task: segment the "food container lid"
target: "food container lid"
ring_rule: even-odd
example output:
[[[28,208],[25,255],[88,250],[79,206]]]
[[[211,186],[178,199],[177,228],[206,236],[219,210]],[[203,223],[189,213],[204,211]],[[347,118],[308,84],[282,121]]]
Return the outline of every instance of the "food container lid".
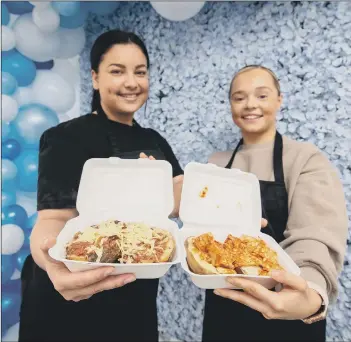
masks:
[[[192,226],[197,225],[204,226],[208,226],[209,231],[214,231],[217,229],[229,228],[233,233],[245,231],[245,234],[256,236],[260,232],[261,226],[261,217],[262,213],[261,205],[260,186],[257,178],[254,174],[243,172],[237,169],[228,169],[217,166],[213,164],[204,164],[192,162],[185,167],[184,174],[184,179],[180,209],[180,217],[184,224],[182,229],[186,229],[187,224]]]
[[[76,206],[80,215],[93,218],[110,216],[120,220],[142,220],[146,221],[153,217],[168,217],[172,211],[174,206],[172,172],[172,167],[169,162],[160,160],[138,159],[133,160],[114,157],[108,158],[94,158],[87,160],[84,165],[80,182],[77,198]]]

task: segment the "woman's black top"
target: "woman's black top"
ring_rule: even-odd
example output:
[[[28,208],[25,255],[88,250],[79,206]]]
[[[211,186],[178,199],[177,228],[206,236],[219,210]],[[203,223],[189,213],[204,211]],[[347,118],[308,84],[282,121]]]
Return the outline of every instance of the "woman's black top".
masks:
[[[55,289],[47,273],[37,266],[30,254],[25,262],[22,273],[22,300],[20,318],[19,342],[30,341],[158,341],[157,311],[156,300],[158,289],[158,279],[140,279],[123,287],[98,293],[88,299],[77,302],[65,300]],[[78,189],[83,166],[88,159],[116,156],[123,158],[139,158],[139,152],[152,153],[156,159],[165,159],[173,166],[173,176],[181,175],[183,172],[170,146],[164,138],[154,130],[143,128],[134,121],[132,127],[109,120],[105,115],[88,114],[61,124],[46,131],[42,136],[40,142],[38,193],[38,210],[47,209],[75,208]]]

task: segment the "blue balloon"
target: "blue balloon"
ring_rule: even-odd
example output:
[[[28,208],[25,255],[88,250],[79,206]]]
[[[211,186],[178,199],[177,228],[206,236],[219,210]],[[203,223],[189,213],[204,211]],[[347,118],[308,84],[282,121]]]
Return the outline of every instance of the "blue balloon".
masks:
[[[39,104],[29,104],[20,107],[17,115],[13,122],[13,126],[19,141],[22,146],[25,146],[25,148],[39,148],[39,143],[41,135],[48,129],[58,124],[59,120],[55,112],[49,108],[43,105]]]
[[[23,247],[22,247],[20,251],[15,255],[16,264],[16,268],[20,271],[22,270],[23,266],[24,263],[26,259],[31,252],[30,253],[30,248],[27,246]]]
[[[52,69],[54,65],[54,61],[52,60],[48,60],[50,61],[42,62],[36,62],[34,61],[37,70],[48,70]]]
[[[3,284],[2,291],[5,292],[11,292],[20,293],[21,291],[21,280],[19,279],[11,279],[13,280],[9,280],[7,283]],[[16,269],[16,264],[15,255],[11,255],[13,264]]]
[[[86,2],[81,2],[81,6],[79,11],[78,11],[74,14],[68,17],[66,16],[60,15],[60,26],[64,28],[72,29],[77,28],[83,26],[87,17],[88,13]]]
[[[35,213],[28,218],[25,228],[27,230],[32,230],[32,229],[34,226],[36,222],[38,217],[38,213],[37,212]]]
[[[80,3],[77,1],[53,1],[52,4],[52,6],[60,15],[65,16],[72,16],[77,13],[80,9]]]
[[[38,170],[38,150],[25,150],[15,161],[18,171],[17,183],[20,190],[29,192],[33,192],[37,190]]]
[[[17,140],[11,139],[7,139],[2,145],[2,154],[3,158],[6,158],[12,160],[18,157],[21,151],[21,147]]]
[[[2,199],[2,210],[7,207],[16,203],[16,192],[14,191],[2,191],[1,197]]]
[[[3,3],[1,3],[1,25],[5,25],[5,26],[9,23],[10,19],[9,11],[8,10],[7,6]]]
[[[15,187],[18,172],[17,167],[13,162],[8,159],[2,159],[2,169],[1,167],[2,175],[2,188],[3,190],[7,190],[14,189]]]
[[[8,282],[12,276],[14,272],[16,264],[15,265],[15,260],[12,255],[1,255],[1,274],[2,278],[1,280],[2,284],[4,284]]]
[[[30,85],[33,81],[36,75],[36,68],[34,62],[20,53],[15,49],[8,51],[2,51],[2,64],[1,68],[2,72],[6,72],[11,74],[17,80],[18,86],[24,87]]]
[[[19,314],[21,302],[21,293],[16,291],[7,291],[2,293],[2,297],[1,301],[2,305],[2,323],[7,329],[10,325],[11,326],[19,321]]]
[[[88,10],[98,15],[104,15],[113,13],[117,7],[118,6],[117,1],[90,1],[86,3]]]
[[[10,13],[14,14],[19,15],[31,12],[34,7],[34,6],[27,1],[6,1],[5,3]]]
[[[14,224],[20,227],[24,227],[28,219],[28,216],[26,211],[22,206],[15,204],[3,208],[1,215],[2,225],[9,224]]]
[[[33,229],[25,229],[24,232],[25,237],[24,242],[22,248],[30,248],[30,237],[32,230]]]
[[[10,73],[4,72],[3,72],[1,76],[2,86],[2,94],[9,95],[11,96],[12,95],[16,92],[18,86],[16,78],[11,75]]]

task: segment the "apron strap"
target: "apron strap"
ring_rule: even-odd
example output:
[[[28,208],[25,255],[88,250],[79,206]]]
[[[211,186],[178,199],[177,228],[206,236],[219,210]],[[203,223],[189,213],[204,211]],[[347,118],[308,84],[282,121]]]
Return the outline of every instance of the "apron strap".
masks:
[[[282,163],[283,155],[283,143],[281,134],[277,131],[275,137],[274,147],[273,156],[273,165],[275,181],[276,182],[284,183],[284,178],[283,161]]]
[[[225,168],[230,169],[232,168],[232,165],[235,157],[239,149],[243,143],[243,139],[241,139],[237,145],[228,163],[225,167]]]
[[[284,175],[282,159],[283,151],[283,143],[281,134],[277,131],[275,137],[273,155],[273,168],[275,181],[278,182],[284,183]],[[228,163],[224,168],[231,169],[232,165],[235,157],[239,149],[243,143],[243,139],[241,139],[235,149]]]
[[[97,109],[97,114],[102,120],[101,119],[102,122],[105,127],[107,133],[107,137],[110,145],[112,154],[111,156],[117,157],[120,153],[120,150],[118,146],[116,134],[113,134],[111,130],[111,128],[108,122],[109,119],[108,118],[106,114],[102,108],[100,104]]]

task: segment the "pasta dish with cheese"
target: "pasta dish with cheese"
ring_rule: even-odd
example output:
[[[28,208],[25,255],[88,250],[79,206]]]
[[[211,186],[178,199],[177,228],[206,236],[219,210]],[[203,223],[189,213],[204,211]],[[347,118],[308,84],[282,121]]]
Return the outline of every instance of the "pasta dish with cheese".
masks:
[[[123,222],[116,220],[109,220],[97,225],[92,225],[81,231],[76,233],[71,241],[66,246],[66,258],[70,260],[104,263],[156,263],[169,261],[173,256],[175,249],[175,243],[174,239],[169,231],[138,222]]]

